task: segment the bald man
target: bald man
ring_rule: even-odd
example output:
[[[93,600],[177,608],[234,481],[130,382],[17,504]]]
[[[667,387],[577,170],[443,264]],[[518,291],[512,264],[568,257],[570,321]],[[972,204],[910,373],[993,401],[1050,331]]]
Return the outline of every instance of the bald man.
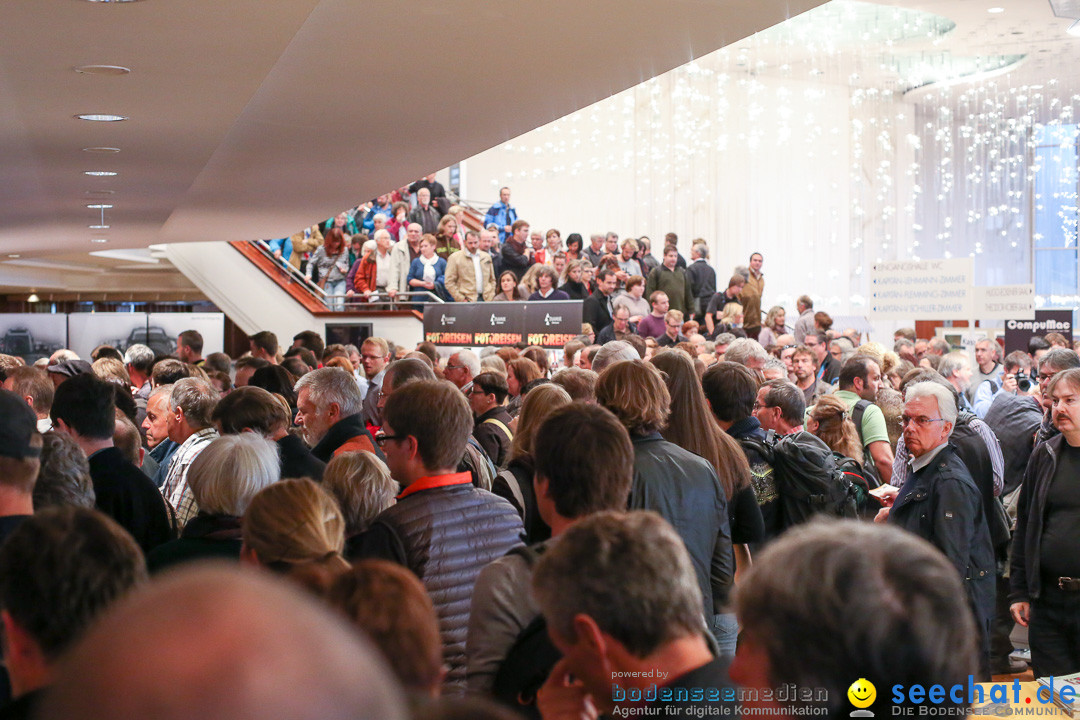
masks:
[[[80,720],[141,717],[165,720],[198,717],[202,720],[308,720],[404,720],[406,714],[398,687],[371,646],[343,621],[298,590],[268,574],[209,566],[171,573],[115,606],[65,658],[38,717],[47,720]]]

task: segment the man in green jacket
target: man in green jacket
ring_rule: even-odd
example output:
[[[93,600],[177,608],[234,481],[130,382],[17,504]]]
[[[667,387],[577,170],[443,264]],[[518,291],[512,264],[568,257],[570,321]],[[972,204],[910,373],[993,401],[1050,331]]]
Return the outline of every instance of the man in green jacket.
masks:
[[[686,316],[693,311],[693,298],[691,285],[685,271],[677,267],[678,253],[676,246],[667,246],[664,252],[663,264],[651,271],[647,279],[645,296],[651,297],[653,292],[658,290],[666,293],[670,302],[670,309],[679,310]]]

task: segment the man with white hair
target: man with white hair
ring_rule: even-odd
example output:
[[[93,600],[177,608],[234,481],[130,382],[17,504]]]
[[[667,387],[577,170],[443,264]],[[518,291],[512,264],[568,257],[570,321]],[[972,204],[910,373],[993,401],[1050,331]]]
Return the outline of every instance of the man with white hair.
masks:
[[[168,437],[179,445],[169,462],[169,469],[161,489],[162,494],[175,510],[178,527],[182,529],[186,523],[198,513],[198,507],[186,478],[191,464],[206,446],[220,435],[210,422],[212,413],[220,395],[210,383],[198,378],[184,378],[174,384],[169,399],[167,422]]]
[[[330,367],[312,371],[298,380],[294,387],[297,394],[297,413],[295,423],[303,429],[304,440],[312,447],[312,454],[323,462],[328,462],[335,456],[344,452],[367,451],[383,457],[366,427],[362,415],[364,402],[356,382],[350,374],[340,368]],[[381,393],[381,383],[372,387],[371,392]]]
[[[960,350],[944,354],[940,362],[938,372],[953,385],[959,395],[960,407],[957,409],[973,412],[966,393],[971,384],[973,374],[970,362],[966,354]]]
[[[417,201],[417,205],[408,216],[411,223],[417,223],[421,225],[423,233],[435,235],[441,215],[437,209],[431,205],[431,192],[428,188],[424,187],[418,190],[416,194]]]
[[[459,388],[464,388],[472,382],[473,378],[480,374],[481,370],[480,361],[476,354],[467,349],[462,349],[449,356],[444,372],[444,377]]]
[[[980,492],[966,466],[948,442],[958,415],[953,395],[938,383],[922,382],[908,386],[902,420],[904,440],[911,455],[912,476],[902,487],[887,515],[888,521],[925,539],[944,553],[960,574],[976,617],[976,623],[980,632],[980,656],[982,672],[987,674],[989,666],[989,631],[994,612],[995,584],[995,559]]]
[[[598,374],[607,367],[617,362],[625,360],[639,360],[642,358],[629,342],[621,341],[613,341],[607,343],[598,350],[592,360],[591,369]]]
[[[736,338],[727,348],[724,354],[724,360],[738,363],[752,370],[762,370],[769,357],[768,353],[757,341],[746,338]]]
[[[408,272],[412,261],[420,256],[420,242],[424,231],[419,223],[409,223],[406,228],[406,237],[394,243],[390,253],[390,272],[386,287],[387,292],[390,297],[395,297],[398,292],[406,292],[410,290],[407,281]]]

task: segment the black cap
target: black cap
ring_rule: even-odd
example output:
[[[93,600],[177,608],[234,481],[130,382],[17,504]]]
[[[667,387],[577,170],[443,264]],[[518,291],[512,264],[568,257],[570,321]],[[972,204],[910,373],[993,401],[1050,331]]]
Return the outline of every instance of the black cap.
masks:
[[[47,372],[63,375],[70,378],[80,374],[88,373],[92,373],[92,366],[86,361],[79,359],[73,360],[63,360],[51,365],[47,366]]]
[[[0,456],[15,458],[39,457],[41,450],[40,444],[33,446],[30,441],[37,435],[37,418],[27,403],[15,393],[0,389]]]

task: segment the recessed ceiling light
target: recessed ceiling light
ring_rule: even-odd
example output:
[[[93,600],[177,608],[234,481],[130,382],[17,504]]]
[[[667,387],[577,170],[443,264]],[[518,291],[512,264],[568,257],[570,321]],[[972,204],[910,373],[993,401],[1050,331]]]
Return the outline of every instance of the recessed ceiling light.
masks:
[[[109,239],[103,238],[94,238],[90,240],[93,243],[107,243]]]
[[[115,171],[84,171],[85,175],[96,177],[111,177],[119,174]]]
[[[36,293],[31,293],[27,298],[27,302],[32,303],[36,303],[40,301],[40,300]]]
[[[1080,19],[1078,19],[1066,30],[1067,34],[1076,37],[1080,37]]]
[[[124,121],[128,119],[126,116],[111,114],[80,114],[73,116],[77,119],[96,122],[113,122]]]
[[[21,254],[16,253],[12,253],[7,255],[7,257],[13,259],[17,259],[21,257]]]
[[[130,68],[116,65],[86,65],[74,68],[75,72],[82,74],[89,74],[113,76],[125,75],[131,72]]]
[[[991,14],[999,14],[1005,12],[1005,8],[1001,7],[992,7],[988,8],[987,12]]]
[[[89,209],[110,209],[114,206],[111,204],[88,204],[86,207]]]
[[[102,224],[103,225],[91,225],[87,227],[90,229],[101,230],[111,228],[109,227],[111,226]]]
[[[87,147],[82,149],[84,152],[97,153],[116,153],[120,152],[120,148],[110,147]]]

